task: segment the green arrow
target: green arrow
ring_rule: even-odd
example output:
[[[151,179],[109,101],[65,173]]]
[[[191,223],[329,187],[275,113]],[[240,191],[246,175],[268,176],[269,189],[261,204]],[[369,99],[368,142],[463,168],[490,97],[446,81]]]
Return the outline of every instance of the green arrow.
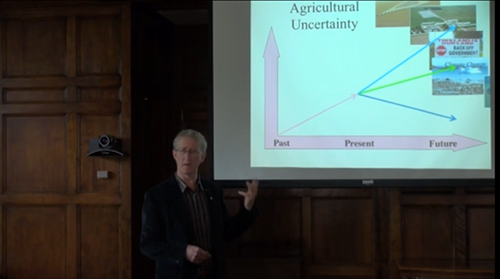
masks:
[[[375,91],[380,89],[388,87],[407,82],[420,78],[428,76],[437,74],[448,71],[452,71],[456,69],[456,66],[451,65],[450,67],[440,70],[430,72],[430,73],[425,74],[409,78],[396,82],[378,87],[371,89],[366,90],[360,93],[361,94],[365,94],[369,92]]]

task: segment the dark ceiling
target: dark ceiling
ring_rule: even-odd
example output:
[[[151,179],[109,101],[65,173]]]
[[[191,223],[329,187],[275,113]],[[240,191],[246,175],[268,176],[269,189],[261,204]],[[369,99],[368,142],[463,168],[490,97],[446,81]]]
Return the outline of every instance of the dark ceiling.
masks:
[[[135,0],[133,2],[151,5],[151,7],[159,12],[162,16],[166,18],[175,25],[192,25],[209,24],[209,7],[210,1],[204,0]]]
[[[127,0],[133,3],[144,5],[157,11],[161,15],[166,18],[175,25],[192,25],[209,24],[209,8],[211,1],[207,0]],[[77,5],[93,3],[98,4],[122,3],[125,1],[107,0],[99,0],[75,1],[71,0],[57,1],[52,0],[46,1],[41,0],[37,1],[30,0],[26,1],[12,0],[0,0],[0,10],[11,7],[22,8],[24,7],[31,8],[59,6],[63,3],[66,5]]]

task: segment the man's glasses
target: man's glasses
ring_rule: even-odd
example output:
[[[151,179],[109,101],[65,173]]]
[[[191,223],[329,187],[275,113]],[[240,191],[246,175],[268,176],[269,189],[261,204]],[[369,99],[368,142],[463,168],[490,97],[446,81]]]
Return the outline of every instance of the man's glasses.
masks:
[[[201,153],[197,150],[189,149],[185,149],[181,150],[175,149],[175,151],[181,153],[183,155],[189,154],[190,155],[198,154]]]

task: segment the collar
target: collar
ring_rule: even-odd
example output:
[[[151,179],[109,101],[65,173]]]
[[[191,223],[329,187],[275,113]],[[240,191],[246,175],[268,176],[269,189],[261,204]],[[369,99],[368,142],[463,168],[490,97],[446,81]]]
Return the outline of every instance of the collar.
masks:
[[[185,182],[175,173],[175,177],[179,185],[181,192],[184,193],[184,191],[188,188]],[[198,174],[197,182],[197,186],[198,184],[197,191],[199,187],[199,189],[204,190],[203,187],[201,178]]]

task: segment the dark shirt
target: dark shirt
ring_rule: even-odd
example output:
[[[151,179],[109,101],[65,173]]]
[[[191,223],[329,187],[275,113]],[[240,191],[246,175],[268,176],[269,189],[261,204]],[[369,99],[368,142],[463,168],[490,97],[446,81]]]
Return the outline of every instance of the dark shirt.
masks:
[[[199,247],[208,252],[211,253],[211,230],[210,226],[211,222],[209,212],[208,199],[200,179],[198,179],[197,186],[195,191],[191,190],[177,175],[175,175],[183,196],[184,201],[188,209],[193,226],[195,239],[195,243],[191,244]],[[203,267],[208,268],[212,265],[210,260],[203,264]]]

